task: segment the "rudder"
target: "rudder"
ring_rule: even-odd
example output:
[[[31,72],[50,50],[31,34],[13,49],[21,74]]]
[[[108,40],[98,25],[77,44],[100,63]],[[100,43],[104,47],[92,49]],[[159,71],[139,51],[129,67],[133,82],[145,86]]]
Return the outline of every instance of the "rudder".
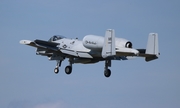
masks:
[[[156,33],[150,33],[148,39],[146,50],[145,54],[151,55],[153,56],[147,57],[146,56],[146,61],[150,61],[158,58],[159,54],[158,38],[158,34]]]
[[[107,57],[116,55],[115,48],[115,34],[114,30],[110,29],[106,30],[106,31],[104,39],[104,44],[102,49],[102,53],[101,54],[103,58],[106,58]]]

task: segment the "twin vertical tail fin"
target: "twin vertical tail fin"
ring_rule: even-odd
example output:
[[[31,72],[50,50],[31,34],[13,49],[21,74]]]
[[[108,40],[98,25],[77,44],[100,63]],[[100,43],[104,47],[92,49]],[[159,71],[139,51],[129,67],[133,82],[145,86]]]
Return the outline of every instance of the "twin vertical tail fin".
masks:
[[[101,54],[103,58],[105,58],[116,55],[115,48],[115,31],[111,29],[107,29],[109,30],[106,30],[104,41],[104,44],[102,49],[102,53]]]
[[[150,61],[158,58],[158,57],[160,53],[159,53],[158,38],[158,34],[156,33],[150,33],[148,39],[146,50],[145,54],[150,55],[152,55],[145,58],[146,61]]]
[[[156,33],[150,33],[149,35],[146,49],[143,49],[143,53],[140,53],[140,56],[146,57],[145,58],[146,61],[150,61],[156,59],[157,59],[160,54],[159,52],[158,39],[158,34]],[[111,57],[116,55],[115,46],[115,31],[111,29],[107,29],[109,30],[106,30],[104,41],[104,42],[101,54],[103,58]]]

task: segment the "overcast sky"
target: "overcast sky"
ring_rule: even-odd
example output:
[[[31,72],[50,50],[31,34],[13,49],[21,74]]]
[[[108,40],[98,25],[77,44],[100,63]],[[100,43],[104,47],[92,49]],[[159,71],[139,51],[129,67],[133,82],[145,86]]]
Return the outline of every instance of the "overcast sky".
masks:
[[[0,85],[0,108],[180,108],[180,60],[179,56],[180,52],[180,0],[149,0],[151,1],[141,0],[138,1],[132,0],[51,0],[0,0]],[[147,39],[149,32],[157,32],[159,35],[160,58],[157,60],[149,62],[145,62],[143,58],[139,58],[127,61],[113,61],[111,69],[112,73],[110,78],[104,77],[104,62],[86,65],[80,64],[73,64],[73,71],[71,75],[66,75],[64,69],[68,64],[66,59],[62,64],[59,74],[54,74],[53,70],[54,70],[56,63],[55,61],[48,61],[48,57],[37,56],[35,53],[35,48],[19,44],[19,40],[26,39],[32,40],[39,39],[47,40],[52,36],[56,34],[65,36],[69,38],[77,38],[81,39],[88,34],[92,34],[104,36],[105,32],[108,28],[115,29],[116,37],[126,38],[132,42],[134,48],[146,48]]]

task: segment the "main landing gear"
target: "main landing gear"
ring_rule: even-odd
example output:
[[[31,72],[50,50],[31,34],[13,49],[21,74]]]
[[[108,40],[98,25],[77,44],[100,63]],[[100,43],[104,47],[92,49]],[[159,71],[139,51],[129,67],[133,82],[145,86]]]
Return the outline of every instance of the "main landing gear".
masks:
[[[104,75],[106,77],[110,77],[111,73],[111,70],[107,68],[110,67],[111,67],[111,60],[106,60],[105,62]]]
[[[65,67],[65,73],[67,74],[71,74],[72,70],[73,58],[70,58],[69,61],[69,65]],[[59,72],[59,67],[61,66],[61,62],[64,60],[57,60],[57,64],[54,70],[54,73],[58,74]]]
[[[67,74],[71,74],[72,70],[72,66],[66,66],[65,69],[65,73]]]
[[[110,67],[111,67],[111,60],[105,60],[104,74],[104,76],[108,78],[109,77],[111,76],[111,70],[107,68]],[[73,60],[75,59],[71,58],[69,60],[69,65],[65,67],[65,73],[69,75],[70,74],[72,73],[72,64],[75,62]],[[60,59],[62,60],[57,60],[57,64],[54,70],[54,73],[58,74],[59,72],[59,66],[60,68],[62,61],[65,59]]]

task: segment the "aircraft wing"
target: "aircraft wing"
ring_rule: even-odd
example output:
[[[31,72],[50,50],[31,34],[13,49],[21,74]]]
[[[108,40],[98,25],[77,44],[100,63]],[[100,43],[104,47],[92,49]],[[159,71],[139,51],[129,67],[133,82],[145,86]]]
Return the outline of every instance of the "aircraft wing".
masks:
[[[31,41],[29,40],[21,40],[20,43],[23,44],[31,46],[38,48],[42,48],[55,51],[58,51],[58,48],[56,46],[60,44],[58,43],[51,42],[40,40]]]
[[[36,47],[37,49],[37,53],[42,55],[49,56],[47,55],[51,55],[55,52],[60,53],[62,53],[66,55],[77,57],[88,58],[93,58],[91,55],[85,52],[76,51],[72,50],[64,49],[61,48],[61,49],[56,46],[61,45],[58,43],[52,42],[41,40],[29,41],[31,40],[21,40],[20,43],[26,45],[33,46],[31,47]]]

